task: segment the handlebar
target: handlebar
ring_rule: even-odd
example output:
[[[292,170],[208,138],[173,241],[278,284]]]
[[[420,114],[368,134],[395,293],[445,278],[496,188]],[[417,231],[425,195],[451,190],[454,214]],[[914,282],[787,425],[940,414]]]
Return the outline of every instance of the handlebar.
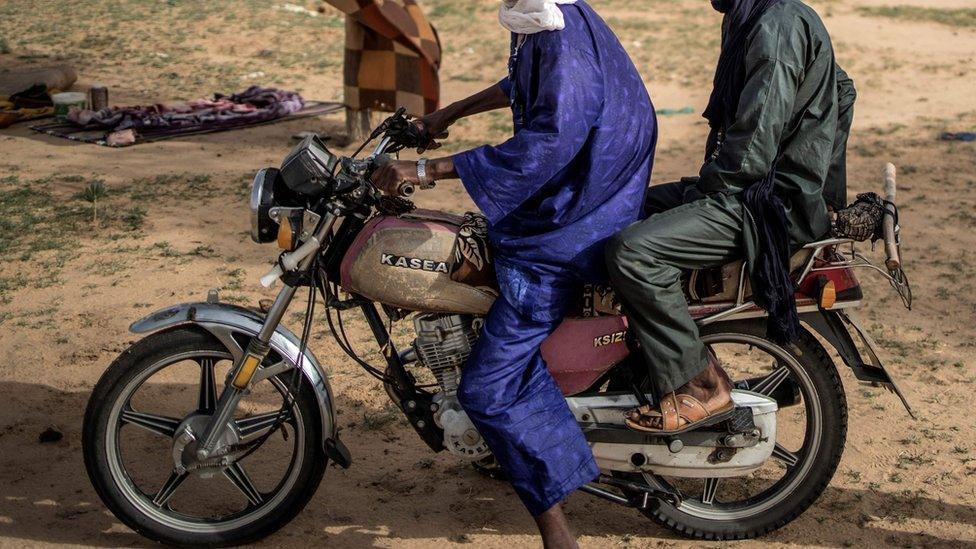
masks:
[[[374,166],[380,166],[389,161],[388,152],[399,150],[403,148],[403,143],[397,137],[397,135],[390,135],[388,132],[374,149],[368,160],[372,161]],[[415,194],[416,188],[414,184],[410,182],[403,182],[396,188],[396,195],[401,197],[408,198]],[[401,116],[400,110],[391,119]],[[383,124],[388,125],[390,118]]]
[[[411,197],[416,191],[414,184],[409,182],[403,182],[398,186],[397,191],[397,195],[402,197],[407,198]]]

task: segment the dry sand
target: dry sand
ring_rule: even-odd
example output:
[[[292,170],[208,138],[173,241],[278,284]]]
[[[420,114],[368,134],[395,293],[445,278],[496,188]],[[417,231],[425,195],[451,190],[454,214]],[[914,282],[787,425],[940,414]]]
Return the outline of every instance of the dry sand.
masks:
[[[246,188],[251,172],[278,163],[292,144],[288,136],[305,128],[338,133],[343,119],[334,116],[114,150],[39,136],[22,125],[0,132],[0,441],[0,545],[14,547],[56,545],[147,545],[105,510],[86,478],[80,452],[81,416],[91,388],[114,357],[137,338],[126,329],[130,322],[166,304],[203,298],[209,288],[221,288],[223,297],[251,305],[272,294],[255,283],[276,253],[247,239]],[[861,272],[867,300],[862,314],[920,417],[912,422],[892,394],[861,386],[843,370],[851,416],[847,450],[830,488],[808,512],[784,529],[742,546],[921,546],[976,547],[976,423],[972,392],[976,384],[976,291],[972,276],[976,261],[976,144],[938,141],[940,132],[975,130],[976,34],[972,0],[891,0],[923,10],[883,10],[888,0],[821,0],[813,3],[834,35],[838,58],[858,84],[859,98],[850,155],[851,193],[878,189],[884,161],[899,165],[905,255],[917,298],[914,311],[906,312],[881,278]],[[317,18],[256,2],[141,2],[129,0],[109,3],[0,2],[0,68],[66,62],[77,65],[83,85],[96,81],[109,85],[114,103],[197,97],[265,82],[297,89],[316,99],[340,98],[342,23],[331,8]],[[381,387],[341,357],[321,327],[312,348],[332,374],[345,441],[356,460],[351,470],[329,469],[316,497],[297,520],[263,544],[268,546],[425,547],[464,544],[506,548],[539,546],[532,523],[506,485],[483,478],[448,454],[433,455],[391,411]],[[592,0],[634,56],[658,108],[703,107],[717,47],[718,18],[703,0]],[[493,17],[497,0],[429,0],[425,2],[446,46],[443,76],[445,102],[487,86],[503,74],[508,42]],[[693,546],[628,510],[575,494],[565,507],[585,547]],[[706,127],[697,115],[661,116],[661,138],[654,179],[660,183],[696,171]],[[458,124],[449,151],[502,139],[507,129],[504,113],[495,113]],[[419,198],[421,204],[460,212],[473,206],[457,185],[446,183]],[[99,223],[76,193],[98,178],[110,192],[99,202]],[[61,442],[40,445],[37,435],[50,425],[65,433]],[[353,340],[364,350],[369,343],[361,322],[352,323]]]

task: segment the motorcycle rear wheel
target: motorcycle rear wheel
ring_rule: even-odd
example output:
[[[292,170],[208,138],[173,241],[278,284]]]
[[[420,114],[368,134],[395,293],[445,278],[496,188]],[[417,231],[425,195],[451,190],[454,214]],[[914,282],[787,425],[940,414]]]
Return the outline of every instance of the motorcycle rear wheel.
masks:
[[[818,499],[830,482],[840,461],[846,440],[847,424],[847,408],[845,392],[836,367],[821,344],[805,330],[795,342],[787,346],[779,346],[766,339],[764,322],[760,320],[720,322],[702,327],[702,340],[714,349],[724,344],[748,345],[773,355],[783,353],[775,362],[770,378],[787,366],[790,374],[799,387],[802,400],[797,407],[782,408],[778,415],[778,423],[790,411],[802,407],[807,423],[802,449],[776,457],[781,448],[778,444],[771,461],[779,459],[786,470],[784,477],[762,492],[737,501],[722,501],[717,495],[719,479],[700,480],[704,490],[684,495],[685,499],[676,507],[662,501],[654,502],[642,512],[655,522],[683,536],[703,540],[734,540],[758,537],[784,526],[799,516]],[[662,477],[648,473],[627,475],[627,479],[657,488],[666,487],[673,489],[682,482],[693,483],[686,479],[676,479],[675,486]],[[734,483],[738,478],[721,479],[723,483]]]
[[[171,545],[219,547],[244,544],[266,537],[283,527],[301,511],[316,492],[328,462],[324,452],[318,407],[313,390],[307,382],[300,384],[283,429],[287,431],[292,441],[279,442],[291,453],[283,478],[271,489],[262,492],[263,470],[278,464],[252,461],[266,449],[262,446],[253,455],[225,467],[215,467],[212,475],[200,477],[186,473],[184,482],[174,470],[158,490],[151,484],[148,493],[128,470],[140,464],[140,460],[124,460],[122,426],[137,427],[135,432],[159,441],[159,449],[173,444],[176,422],[185,425],[200,413],[192,411],[182,419],[177,414],[161,414],[154,410],[134,409],[133,397],[153,375],[161,375],[165,381],[168,366],[200,363],[201,371],[209,365],[209,380],[201,373],[199,395],[200,409],[213,409],[219,377],[213,374],[214,363],[219,360],[228,368],[232,357],[215,338],[199,330],[183,328],[149,335],[124,351],[104,373],[94,389],[85,414],[82,443],[86,469],[93,486],[103,502],[121,522],[149,539]],[[245,502],[243,509],[221,516],[194,516],[171,506],[178,488],[185,484],[185,489],[200,486],[193,497],[189,494],[182,497],[194,503],[195,496],[206,497],[230,493]],[[258,437],[275,421],[276,411],[234,420],[240,426],[239,437]],[[268,381],[280,392],[292,382],[292,372],[288,371]],[[145,441],[140,452],[143,462],[156,462],[154,451],[147,451]],[[175,392],[186,385],[162,384],[162,395]],[[158,395],[140,406],[169,406]],[[246,462],[259,467],[248,474],[243,467]],[[284,437],[274,434],[275,443]],[[168,467],[174,466],[173,458],[169,458]],[[211,512],[204,503],[204,515]]]

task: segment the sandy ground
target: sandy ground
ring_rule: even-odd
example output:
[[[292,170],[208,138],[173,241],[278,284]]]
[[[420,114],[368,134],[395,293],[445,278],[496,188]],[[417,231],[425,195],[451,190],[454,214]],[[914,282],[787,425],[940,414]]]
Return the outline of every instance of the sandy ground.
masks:
[[[203,298],[209,288],[221,288],[223,298],[250,305],[270,295],[255,283],[276,253],[247,239],[246,188],[253,170],[278,163],[291,145],[290,134],[306,129],[337,133],[343,120],[336,116],[113,150],[35,135],[22,125],[0,133],[0,545],[14,547],[60,545],[139,546],[147,543],[122,525],[101,505],[85,475],[80,452],[81,416],[93,383],[118,353],[138,338],[126,330],[130,322],[166,304]],[[892,160],[900,167],[904,252],[917,297],[914,310],[907,313],[882,279],[862,272],[867,304],[861,312],[920,417],[912,422],[892,394],[861,386],[844,370],[851,421],[846,452],[830,488],[808,512],[784,529],[745,546],[923,546],[976,547],[976,430],[971,395],[976,383],[976,291],[971,274],[976,264],[976,144],[938,141],[940,132],[976,129],[973,95],[976,43],[972,0],[905,0],[896,8],[886,0],[821,0],[814,3],[834,37],[838,58],[856,80],[859,93],[850,162],[852,192],[878,189],[883,162]],[[113,102],[150,102],[236,90],[255,82],[291,87],[320,100],[340,97],[342,22],[331,9],[316,17],[257,2],[120,1],[71,5],[55,2],[0,2],[0,68],[66,62],[78,66],[82,85],[98,80],[111,88]],[[311,347],[331,373],[345,439],[356,461],[350,470],[330,468],[314,500],[295,522],[263,543],[268,546],[423,547],[468,544],[505,548],[538,546],[533,527],[508,486],[483,478],[448,454],[433,455],[391,411],[381,388],[339,355],[321,326]],[[718,18],[702,0],[592,0],[631,51],[658,108],[703,108],[717,46]],[[495,0],[430,0],[425,3],[445,42],[444,101],[449,101],[489,85],[503,73],[507,38],[494,21]],[[630,511],[577,494],[565,506],[584,547],[693,546]],[[654,180],[661,182],[696,171],[706,126],[697,115],[661,116],[661,139]],[[503,112],[459,123],[448,151],[502,139],[508,130]],[[473,207],[459,187],[448,183],[420,198],[420,203],[459,212]],[[97,179],[109,192],[98,203],[98,217],[77,193]],[[60,442],[40,444],[37,435],[50,426],[65,434]],[[363,324],[352,322],[352,340],[368,349]]]

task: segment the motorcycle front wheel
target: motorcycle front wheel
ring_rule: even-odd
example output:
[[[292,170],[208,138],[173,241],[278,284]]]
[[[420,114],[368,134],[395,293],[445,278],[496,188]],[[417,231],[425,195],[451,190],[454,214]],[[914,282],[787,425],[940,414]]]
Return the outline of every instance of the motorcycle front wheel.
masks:
[[[649,473],[627,475],[628,480],[680,493],[683,499],[678,506],[656,501],[642,511],[650,519],[686,537],[708,540],[727,540],[753,538],[782,527],[798,517],[823,493],[835,473],[845,445],[848,418],[845,392],[836,368],[823,347],[809,332],[803,331],[795,342],[782,347],[766,339],[764,320],[717,322],[701,328],[701,339],[717,355],[736,386],[782,400],[792,401],[793,405],[781,407],[777,414],[776,444],[771,458],[758,470],[744,477],[691,479],[666,477]]]
[[[310,385],[288,371],[258,383],[240,404],[221,443],[239,448],[263,437],[263,443],[251,452],[202,462],[195,460],[194,442],[184,435],[188,432],[202,433],[213,412],[224,380],[233,363],[232,355],[215,338],[200,330],[183,328],[147,336],[123,352],[101,377],[92,394],[84,417],[83,450],[87,473],[100,498],[119,520],[145,537],[163,543],[182,546],[224,546],[245,544],[272,534],[293,519],[314,495],[327,465],[316,398]],[[293,399],[283,399],[295,387]],[[265,437],[276,424],[278,430]]]

